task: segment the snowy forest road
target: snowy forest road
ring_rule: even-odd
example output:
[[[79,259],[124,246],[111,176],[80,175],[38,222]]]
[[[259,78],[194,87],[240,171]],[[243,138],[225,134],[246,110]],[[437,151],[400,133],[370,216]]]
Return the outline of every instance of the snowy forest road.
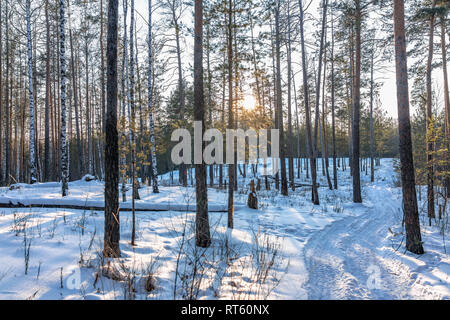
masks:
[[[413,271],[427,271],[431,274],[447,263],[433,258],[433,253],[426,253],[422,257],[404,252],[404,243],[400,242],[395,246],[387,239],[394,225],[401,223],[401,189],[393,187],[393,181],[389,181],[396,174],[385,163],[379,172],[384,178],[371,185],[364,186],[365,196],[363,204],[353,206],[365,208],[364,213],[355,217],[347,217],[329,225],[322,230],[313,235],[306,245],[304,250],[306,267],[310,276],[306,285],[309,299],[436,299],[449,298],[449,289],[448,276],[438,283],[444,282],[444,294],[429,289],[429,283],[417,281],[417,273],[411,271],[416,265],[415,258],[424,263]]]

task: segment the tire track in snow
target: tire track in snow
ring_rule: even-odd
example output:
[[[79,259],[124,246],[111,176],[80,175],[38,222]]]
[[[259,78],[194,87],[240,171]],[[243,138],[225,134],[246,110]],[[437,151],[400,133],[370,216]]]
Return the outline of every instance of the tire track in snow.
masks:
[[[333,223],[314,235],[308,242],[304,250],[306,268],[309,274],[307,285],[308,299],[403,299],[410,298],[409,291],[412,280],[405,277],[398,276],[389,271],[389,267],[384,265],[383,261],[389,252],[380,250],[383,246],[382,242],[389,226],[395,223],[394,213],[398,208],[400,201],[395,193],[390,192],[385,182],[366,186],[367,192],[365,204],[353,206],[356,208],[365,208],[364,212],[356,217],[348,217]],[[373,207],[368,207],[368,203],[372,203]]]

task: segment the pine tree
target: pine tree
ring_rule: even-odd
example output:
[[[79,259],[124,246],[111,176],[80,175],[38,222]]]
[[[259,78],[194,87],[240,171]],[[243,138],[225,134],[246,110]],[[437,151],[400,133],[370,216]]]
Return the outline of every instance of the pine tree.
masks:
[[[360,114],[361,104],[360,102],[361,96],[360,92],[361,88],[361,35],[362,17],[361,0],[355,0],[355,67],[353,81],[353,108],[352,131],[352,156],[353,190],[353,202],[358,203],[362,203],[360,180]]]
[[[406,234],[406,249],[413,253],[420,254],[424,253],[422,244],[416,194],[415,185],[415,179],[413,158],[412,153],[411,128],[409,114],[409,100],[406,47],[405,26],[404,13],[404,0],[394,0],[394,30],[395,48],[398,110],[399,134],[399,147],[401,166],[401,174],[404,214]]]
[[[105,257],[112,257],[116,258],[120,256],[119,201],[118,197],[119,189],[119,162],[117,120],[117,45],[118,5],[118,0],[109,0],[108,11],[107,50],[106,49],[107,61],[107,92],[106,136],[105,153],[105,219],[104,242],[104,248],[103,253]]]
[[[205,109],[204,94],[203,71],[203,0],[195,0],[195,26],[194,30],[195,34],[194,55],[194,120],[201,123],[201,136],[203,136],[205,125]],[[200,247],[209,247],[211,240],[210,235],[208,213],[208,201],[206,166],[202,158],[200,163],[196,162],[195,167],[196,189],[196,245]],[[203,142],[198,148],[201,153],[203,155],[204,146]]]
[[[432,108],[432,70],[434,38],[435,18],[435,13],[432,11],[429,18],[429,33],[428,56],[426,74],[426,100],[427,110],[426,108],[427,120],[427,201],[429,224],[431,227],[431,219],[435,218],[434,182],[434,169],[433,156],[434,146],[431,135],[434,127],[434,122]],[[433,0],[431,10],[435,9],[436,0]]]

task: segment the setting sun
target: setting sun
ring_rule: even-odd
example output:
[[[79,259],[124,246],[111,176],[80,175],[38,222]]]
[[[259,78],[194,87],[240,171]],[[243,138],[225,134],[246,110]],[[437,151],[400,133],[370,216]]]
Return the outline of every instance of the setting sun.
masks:
[[[250,110],[255,108],[256,104],[256,100],[254,96],[250,94],[248,94],[244,96],[243,102],[243,106],[246,110]]]

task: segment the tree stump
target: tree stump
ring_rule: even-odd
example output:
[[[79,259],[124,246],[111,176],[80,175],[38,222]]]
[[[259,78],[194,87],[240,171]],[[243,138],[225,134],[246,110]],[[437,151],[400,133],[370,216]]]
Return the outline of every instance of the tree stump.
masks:
[[[250,185],[250,192],[248,198],[248,207],[254,209],[258,209],[258,202],[256,193],[255,189],[255,185],[254,180],[251,180]]]

